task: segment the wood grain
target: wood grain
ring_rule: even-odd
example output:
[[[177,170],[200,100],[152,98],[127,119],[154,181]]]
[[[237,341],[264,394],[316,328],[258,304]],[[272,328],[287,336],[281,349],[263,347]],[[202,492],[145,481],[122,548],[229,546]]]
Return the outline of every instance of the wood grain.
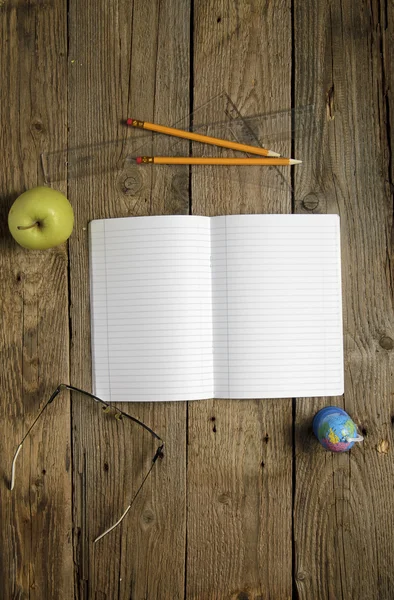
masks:
[[[292,416],[291,399],[272,401],[201,401],[189,404],[188,451],[188,505],[187,598],[195,600],[285,598],[291,598],[291,471],[292,457],[291,438]],[[270,3],[250,2],[219,3],[208,1],[195,4],[194,27],[194,104],[196,108],[225,90],[243,116],[291,108],[290,82],[291,72],[291,19],[289,2]],[[249,186],[244,181],[225,176],[222,171],[209,178],[201,171],[195,171],[192,180],[192,205],[194,214],[218,214],[247,212],[290,212],[292,195],[274,189]],[[290,155],[290,133],[284,149]],[[211,114],[212,122],[220,118],[219,114]]]
[[[79,0],[70,0],[70,18],[75,27],[70,33],[69,87],[70,91],[70,147],[99,143],[99,170],[69,180],[69,195],[76,208],[76,231],[70,246],[70,277],[72,289],[72,339],[71,370],[73,383],[90,390],[91,381],[87,223],[94,218],[170,213],[188,213],[189,194],[176,194],[177,188],[187,189],[187,181],[172,179],[160,170],[143,174],[124,159],[133,148],[134,133],[125,126],[124,119],[133,115],[141,119],[172,124],[189,112],[189,41],[190,17],[188,4],[179,0],[144,2],[140,1],[97,2],[93,11],[90,5]],[[120,528],[93,547],[92,539],[115,520],[123,511],[152,457],[153,442],[135,428],[119,428],[111,421],[99,419],[83,399],[74,398],[73,417],[75,472],[74,516],[76,529],[75,550],[78,567],[76,587],[80,598],[151,598],[172,599],[183,598],[185,545],[186,403],[146,404],[133,403],[122,407],[157,430],[166,442],[166,457],[157,464],[139,499]]]
[[[0,0],[0,206],[0,307],[2,316],[0,346],[2,491],[0,495],[0,597],[6,599],[117,599],[260,600],[270,598],[390,600],[394,595],[394,522],[391,509],[394,477],[393,300],[393,102],[394,4],[388,0],[307,2],[213,1],[188,3],[181,0],[126,0],[87,2],[73,0]],[[60,396],[37,425],[19,458],[15,491],[8,491],[10,465],[17,444],[49,394],[62,379],[89,390],[91,382],[87,224],[93,218],[156,214],[202,214],[290,212],[293,204],[296,212],[341,214],[346,384],[344,398],[261,401],[200,401],[195,403],[133,404],[122,407],[156,429],[167,440],[166,452],[122,526],[95,546],[91,541],[121,514],[148,467],[155,446],[148,434],[100,414],[88,399],[73,394],[71,418],[67,393]],[[188,126],[187,114],[225,90],[244,116],[313,105],[313,126],[299,131],[297,121],[292,145],[286,135],[275,149],[304,161],[294,173],[293,198],[288,184],[280,189],[225,171],[164,167],[140,171],[127,157],[143,146],[145,154],[167,154],[172,143],[162,137],[142,137],[124,126],[123,119],[133,117],[170,125]],[[53,162],[52,185],[69,196],[76,214],[75,228],[68,246],[32,253],[19,247],[8,234],[7,213],[14,199],[24,190],[43,183],[40,152],[67,151]],[[311,434],[311,421],[318,408],[335,403],[344,407],[358,423],[366,441],[346,455],[325,453]],[[219,116],[215,103],[203,115],[214,122]]]
[[[57,1],[48,6],[12,2],[0,3],[0,109],[1,113],[0,142],[2,165],[0,172],[1,229],[0,244],[0,299],[2,319],[0,348],[2,363],[0,374],[2,395],[0,448],[2,463],[0,518],[2,525],[0,535],[0,597],[5,598],[73,598],[73,586],[69,578],[72,570],[71,515],[71,473],[69,403],[66,395],[58,399],[37,425],[19,455],[14,492],[8,490],[12,458],[18,444],[40,408],[60,381],[67,378],[69,362],[68,321],[67,245],[43,252],[24,250],[13,241],[7,228],[7,213],[14,199],[25,190],[43,183],[40,165],[40,153],[66,144],[67,131],[66,44],[66,2]],[[65,185],[57,187],[65,193]]]
[[[393,201],[390,114],[392,103],[390,59],[394,10],[392,3],[357,3],[332,1],[325,3],[295,3],[295,105],[315,103],[316,131],[296,143],[296,151],[304,160],[302,172],[296,174],[295,199],[297,212],[339,213],[341,217],[345,347],[345,398],[297,401],[296,423],[295,576],[300,598],[388,599],[394,596],[393,559],[392,549],[394,528],[391,506],[394,473],[392,457],[393,439],[392,416],[394,412],[393,367],[392,241]],[[310,424],[315,411],[327,404],[339,404],[347,410],[365,434],[365,442],[344,455],[330,455],[318,446],[311,433]],[[389,442],[388,454],[377,452],[381,439]]]

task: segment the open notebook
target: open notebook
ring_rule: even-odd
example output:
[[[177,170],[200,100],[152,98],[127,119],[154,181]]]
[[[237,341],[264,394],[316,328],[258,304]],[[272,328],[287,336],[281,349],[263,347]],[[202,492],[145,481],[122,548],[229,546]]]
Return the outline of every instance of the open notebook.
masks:
[[[338,395],[343,393],[343,356],[339,217],[335,215],[236,215],[219,217],[183,216],[134,217],[91,221],[89,230],[90,252],[93,373],[94,390],[97,395],[111,401],[153,401],[219,398],[263,398]]]

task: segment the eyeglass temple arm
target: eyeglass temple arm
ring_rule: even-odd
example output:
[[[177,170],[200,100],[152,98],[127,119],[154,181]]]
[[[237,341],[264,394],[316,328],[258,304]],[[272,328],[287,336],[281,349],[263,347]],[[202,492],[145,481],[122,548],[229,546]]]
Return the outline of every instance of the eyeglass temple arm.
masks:
[[[18,446],[13,458],[11,471],[10,490],[12,491],[14,487],[15,483],[15,476],[16,462],[19,454],[22,448],[24,442],[43,413],[48,406],[56,397],[60,392],[62,388],[62,384],[60,384],[52,394],[50,398],[39,412],[37,416],[34,420],[32,424],[26,432]]]
[[[163,454],[164,442],[158,448],[152,460],[151,466],[133,497],[130,503],[121,516],[115,523],[96,538],[94,539],[93,543],[96,543],[103,538],[117,527],[118,527],[125,517],[131,508],[137,497],[143,487],[153,468],[158,458],[162,458]]]

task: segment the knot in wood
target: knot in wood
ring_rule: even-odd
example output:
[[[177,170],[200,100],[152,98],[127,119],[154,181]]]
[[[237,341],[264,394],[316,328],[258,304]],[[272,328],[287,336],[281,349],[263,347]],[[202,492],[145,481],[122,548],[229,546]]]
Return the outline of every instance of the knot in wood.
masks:
[[[142,177],[138,169],[137,168],[133,169],[128,169],[127,173],[126,173],[122,182],[122,192],[127,195],[135,195],[141,190],[143,183]]]
[[[231,501],[230,495],[226,493],[221,493],[223,494],[219,495],[218,500],[220,503],[228,505],[230,504],[230,499]]]
[[[381,337],[379,341],[379,344],[383,349],[388,350],[388,351],[393,349],[394,347],[394,342],[392,338],[388,336],[385,335]]]
[[[154,514],[152,510],[148,509],[146,509],[142,514],[142,519],[145,525],[146,524],[151,524],[154,520]]]
[[[304,198],[302,202],[302,205],[304,209],[308,211],[312,211],[316,209],[317,208],[319,204],[319,200],[316,194],[312,193],[311,193],[304,197]]]

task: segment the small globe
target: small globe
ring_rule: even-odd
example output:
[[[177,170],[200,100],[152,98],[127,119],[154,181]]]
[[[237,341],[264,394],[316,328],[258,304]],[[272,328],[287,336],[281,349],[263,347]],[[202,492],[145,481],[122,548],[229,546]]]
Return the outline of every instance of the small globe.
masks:
[[[356,426],[348,414],[343,410],[338,407],[325,407],[315,415],[313,423],[313,429],[317,438],[324,448],[333,452],[342,452],[350,450],[356,441],[362,441],[362,437],[358,434]]]

